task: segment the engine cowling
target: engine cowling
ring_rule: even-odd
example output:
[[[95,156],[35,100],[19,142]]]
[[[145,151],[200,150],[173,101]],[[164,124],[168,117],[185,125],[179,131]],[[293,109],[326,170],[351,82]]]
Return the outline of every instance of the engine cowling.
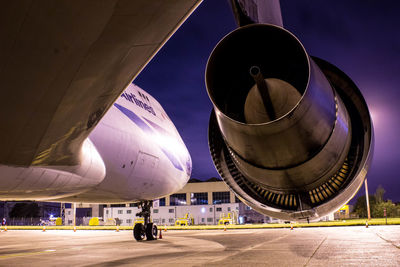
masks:
[[[289,220],[315,219],[337,210],[354,196],[364,181],[372,154],[373,140],[373,130],[368,108],[359,90],[349,77],[337,68],[325,61],[308,55],[300,41],[290,32],[278,26],[263,24],[253,24],[238,29],[225,36],[214,49],[209,59],[206,70],[206,84],[208,93],[214,107],[210,120],[209,131],[209,147],[215,166],[223,179],[243,202],[260,212],[273,217]]]

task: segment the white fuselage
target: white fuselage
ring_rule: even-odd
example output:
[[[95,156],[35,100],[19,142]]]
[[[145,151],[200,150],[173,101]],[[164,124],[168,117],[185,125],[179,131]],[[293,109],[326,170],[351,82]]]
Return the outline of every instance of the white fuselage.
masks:
[[[192,165],[189,153],[174,125],[156,100],[137,86],[131,84],[107,112],[83,144],[81,150],[81,164],[77,166],[26,167],[0,165],[0,200],[50,200],[95,203],[121,203],[152,199],[164,196],[179,190],[185,185],[190,176]]]

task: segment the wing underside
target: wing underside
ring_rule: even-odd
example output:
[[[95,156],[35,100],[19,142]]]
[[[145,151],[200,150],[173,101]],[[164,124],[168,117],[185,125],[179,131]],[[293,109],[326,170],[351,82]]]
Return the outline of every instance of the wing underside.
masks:
[[[115,100],[167,40],[199,4],[199,0],[177,0],[173,1],[155,0],[151,1],[143,0],[130,1],[126,0],[92,1],[36,1],[2,1],[0,11],[0,81],[0,164],[19,166],[74,165],[79,162],[80,149],[83,142]]]

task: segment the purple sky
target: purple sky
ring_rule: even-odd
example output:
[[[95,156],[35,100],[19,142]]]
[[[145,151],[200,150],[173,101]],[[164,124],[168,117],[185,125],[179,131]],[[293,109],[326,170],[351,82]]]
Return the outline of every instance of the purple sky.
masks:
[[[369,190],[372,194],[380,183],[386,191],[385,197],[400,202],[400,178],[398,174],[400,165],[400,36],[400,1],[376,1],[372,0],[328,1],[313,0],[301,1],[281,0],[281,4],[284,26],[301,40],[309,54],[322,58],[334,64],[351,77],[361,90],[368,104],[373,118],[375,133],[375,150],[372,166],[368,175]],[[214,176],[219,177],[212,163],[208,149],[207,138],[208,121],[212,106],[205,89],[204,74],[207,59],[213,48],[220,39],[237,27],[227,0],[205,0],[200,6],[167,43],[134,82],[154,96],[163,106],[175,124],[191,154],[193,162],[192,177],[204,180]]]

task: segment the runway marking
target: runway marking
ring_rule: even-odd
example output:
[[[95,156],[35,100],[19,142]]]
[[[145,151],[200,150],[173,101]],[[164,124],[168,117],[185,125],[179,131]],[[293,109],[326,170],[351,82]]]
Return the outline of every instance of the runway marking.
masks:
[[[325,237],[318,246],[308,260],[304,266],[307,266],[308,264],[315,254],[319,249],[324,242],[326,241],[327,237]]]
[[[0,259],[5,259],[17,257],[29,256],[41,254],[53,252],[55,252],[57,251],[53,249],[49,249],[47,250],[34,252],[18,253],[2,255],[0,255]]]
[[[236,252],[235,253],[228,255],[224,255],[210,261],[210,263],[213,263],[220,262],[226,259],[226,258],[230,258],[236,255],[244,253],[251,250],[255,249],[264,245],[268,243],[275,242],[288,236],[290,234],[284,234],[284,235],[274,238],[264,242],[262,242],[256,245],[251,245],[248,247],[242,249],[236,250],[231,250],[232,252]]]
[[[235,230],[235,232],[230,229],[227,229],[227,232],[222,232],[218,231],[211,233],[207,233],[208,236],[224,235],[235,235],[235,234],[239,235],[248,234],[252,234],[252,232],[251,231],[247,231],[239,230],[237,233]],[[192,235],[195,236],[201,236],[205,234],[203,233],[196,233]]]
[[[375,233],[378,237],[394,246],[395,248],[400,249],[400,246],[395,244],[393,241],[389,240],[388,240],[383,237],[378,233]]]

